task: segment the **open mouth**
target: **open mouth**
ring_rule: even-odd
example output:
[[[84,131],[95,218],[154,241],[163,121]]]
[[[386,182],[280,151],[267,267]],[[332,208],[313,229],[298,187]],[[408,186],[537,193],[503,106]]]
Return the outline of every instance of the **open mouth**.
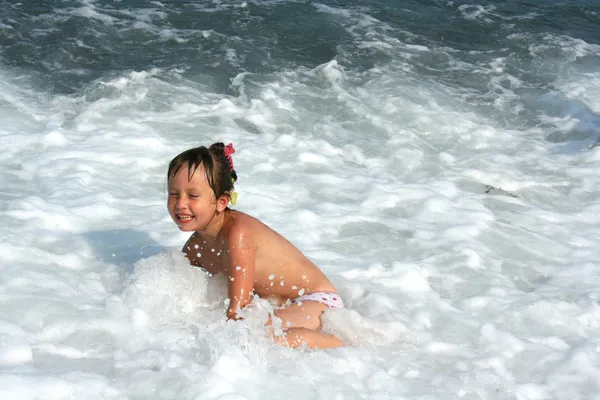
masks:
[[[185,224],[193,220],[194,217],[190,215],[178,214],[176,214],[177,219],[178,223],[183,224]]]

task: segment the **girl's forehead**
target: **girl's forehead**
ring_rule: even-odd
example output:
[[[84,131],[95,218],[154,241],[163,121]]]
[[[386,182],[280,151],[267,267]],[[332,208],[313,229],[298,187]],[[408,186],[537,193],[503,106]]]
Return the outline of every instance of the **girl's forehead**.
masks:
[[[206,171],[202,163],[195,169],[193,165],[190,171],[188,163],[183,163],[179,168],[176,174],[169,181],[169,183],[174,183],[174,181],[178,181],[178,183],[188,182],[191,183],[204,183],[209,184],[206,175]]]

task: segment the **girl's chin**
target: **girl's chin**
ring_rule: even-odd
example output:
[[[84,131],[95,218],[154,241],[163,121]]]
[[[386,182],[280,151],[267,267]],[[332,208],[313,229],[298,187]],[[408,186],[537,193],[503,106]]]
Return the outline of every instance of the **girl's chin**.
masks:
[[[177,223],[178,228],[182,231],[193,231],[195,230],[192,224],[188,223],[185,224]]]

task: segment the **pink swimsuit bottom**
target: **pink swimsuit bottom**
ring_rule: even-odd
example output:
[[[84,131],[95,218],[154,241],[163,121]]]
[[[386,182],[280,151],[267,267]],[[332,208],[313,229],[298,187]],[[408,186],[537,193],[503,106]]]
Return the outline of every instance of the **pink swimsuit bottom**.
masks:
[[[298,303],[304,301],[315,301],[326,305],[330,308],[345,308],[342,300],[338,293],[334,292],[315,292],[309,294],[303,295],[291,301],[293,304]]]

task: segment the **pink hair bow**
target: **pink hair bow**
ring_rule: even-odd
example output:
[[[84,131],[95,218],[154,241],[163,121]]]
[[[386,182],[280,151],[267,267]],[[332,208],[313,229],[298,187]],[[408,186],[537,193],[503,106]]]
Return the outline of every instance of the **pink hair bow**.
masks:
[[[230,168],[231,171],[234,171],[234,167],[233,162],[231,155],[235,153],[235,150],[232,144],[233,143],[231,143],[224,147],[224,154],[226,158],[228,161]]]

